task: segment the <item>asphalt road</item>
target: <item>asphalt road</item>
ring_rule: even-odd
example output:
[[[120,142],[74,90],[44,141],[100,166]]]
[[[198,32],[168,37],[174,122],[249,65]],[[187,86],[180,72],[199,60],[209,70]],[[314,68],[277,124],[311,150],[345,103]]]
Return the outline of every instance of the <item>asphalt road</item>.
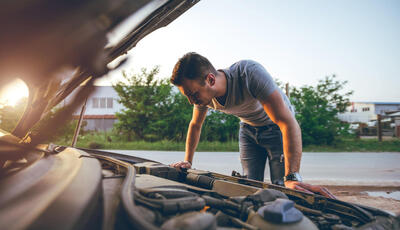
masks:
[[[400,152],[396,153],[358,153],[360,152],[328,153],[303,153],[301,165],[301,173],[305,182],[316,184],[331,185],[362,185],[385,186],[400,186]],[[199,169],[212,171],[230,175],[233,169],[241,173],[242,171],[238,152],[198,152],[195,154],[193,167]],[[151,159],[167,164],[182,160],[184,156],[184,152],[154,151],[109,150],[109,151]],[[265,177],[267,182],[269,177],[269,170],[266,170]]]

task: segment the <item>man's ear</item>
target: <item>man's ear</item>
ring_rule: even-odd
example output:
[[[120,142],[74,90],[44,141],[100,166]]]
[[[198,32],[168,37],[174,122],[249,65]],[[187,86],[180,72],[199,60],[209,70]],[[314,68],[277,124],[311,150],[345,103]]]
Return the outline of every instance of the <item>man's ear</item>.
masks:
[[[212,86],[215,84],[216,78],[214,74],[210,73],[207,75],[207,80],[211,87]]]

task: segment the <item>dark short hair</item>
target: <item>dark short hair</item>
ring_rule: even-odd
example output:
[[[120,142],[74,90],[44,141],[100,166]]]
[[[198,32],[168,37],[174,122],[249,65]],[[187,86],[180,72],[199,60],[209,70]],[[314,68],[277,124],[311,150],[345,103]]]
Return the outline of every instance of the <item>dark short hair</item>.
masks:
[[[170,80],[172,84],[177,86],[181,86],[184,79],[188,79],[193,80],[197,79],[202,84],[204,84],[204,81],[202,81],[207,74],[210,73],[217,74],[216,70],[207,58],[198,54],[194,52],[189,52],[179,59],[177,63],[175,64],[172,75]]]

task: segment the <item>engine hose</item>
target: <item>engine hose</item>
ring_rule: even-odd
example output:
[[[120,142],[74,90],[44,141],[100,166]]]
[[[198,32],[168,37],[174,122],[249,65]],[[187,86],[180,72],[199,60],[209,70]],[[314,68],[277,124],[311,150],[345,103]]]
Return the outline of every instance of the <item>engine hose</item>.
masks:
[[[259,230],[259,228],[250,224],[247,223],[239,219],[234,217],[228,213],[224,213],[220,211],[216,215],[218,225],[224,226],[235,227],[235,229],[238,228],[250,230]]]
[[[202,198],[206,201],[206,205],[218,209],[229,209],[237,211],[240,211],[241,209],[240,205],[230,201],[222,200],[206,195],[203,195]]]
[[[198,196],[197,194],[183,189],[181,188],[173,188],[163,187],[159,188],[153,188],[139,189],[140,194],[142,194],[146,197],[151,198],[155,198],[155,196],[160,195],[164,196],[165,198],[170,199],[186,197],[193,197]]]
[[[144,196],[138,192],[135,192],[135,199],[137,202],[159,210],[164,214],[174,214],[180,212],[194,211],[203,209],[205,207],[206,203],[204,199],[198,196],[194,196],[186,197],[171,199],[157,199],[149,198]]]
[[[147,222],[142,216],[139,211],[135,206],[134,201],[134,194],[132,191],[132,187],[134,186],[136,173],[134,168],[132,165],[116,159],[100,155],[92,154],[92,155],[101,160],[111,162],[126,169],[125,173],[125,177],[122,184],[121,192],[121,196],[122,206],[125,211],[128,215],[128,219],[131,225],[138,229],[151,230],[160,230],[151,223]]]
[[[195,174],[193,173],[187,173],[185,182],[191,185],[192,185],[207,189],[212,189],[214,181],[214,179],[208,176]]]
[[[244,222],[237,218],[231,217],[231,220],[234,224],[242,226],[243,229],[254,230],[259,230],[259,228],[257,227]]]

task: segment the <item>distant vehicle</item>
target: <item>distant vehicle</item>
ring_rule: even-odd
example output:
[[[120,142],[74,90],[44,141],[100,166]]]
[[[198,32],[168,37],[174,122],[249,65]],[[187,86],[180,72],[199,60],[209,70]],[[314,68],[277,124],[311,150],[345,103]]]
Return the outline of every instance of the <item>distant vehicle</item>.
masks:
[[[238,175],[232,176],[198,170],[180,171],[152,160],[95,150],[53,145],[47,141],[49,137],[55,135],[59,127],[71,118],[73,111],[80,107],[93,89],[93,81],[110,71],[107,65],[135,46],[138,41],[156,29],[168,24],[193,6],[198,1],[174,0],[135,1],[129,0],[95,0],[81,1],[63,0],[55,1],[49,0],[17,1],[5,0],[0,3],[1,34],[0,39],[0,86],[18,77],[25,81],[30,91],[28,104],[20,121],[11,134],[0,130],[0,229],[246,229],[343,229],[400,229],[399,218],[381,210],[301,192],[270,184],[249,180]],[[117,41],[110,42],[107,35],[126,20],[131,20],[130,30]],[[74,100],[54,114],[49,112],[54,107],[74,91]]]
[[[353,124],[350,124],[349,128],[354,130],[359,128],[361,126],[357,123]]]

